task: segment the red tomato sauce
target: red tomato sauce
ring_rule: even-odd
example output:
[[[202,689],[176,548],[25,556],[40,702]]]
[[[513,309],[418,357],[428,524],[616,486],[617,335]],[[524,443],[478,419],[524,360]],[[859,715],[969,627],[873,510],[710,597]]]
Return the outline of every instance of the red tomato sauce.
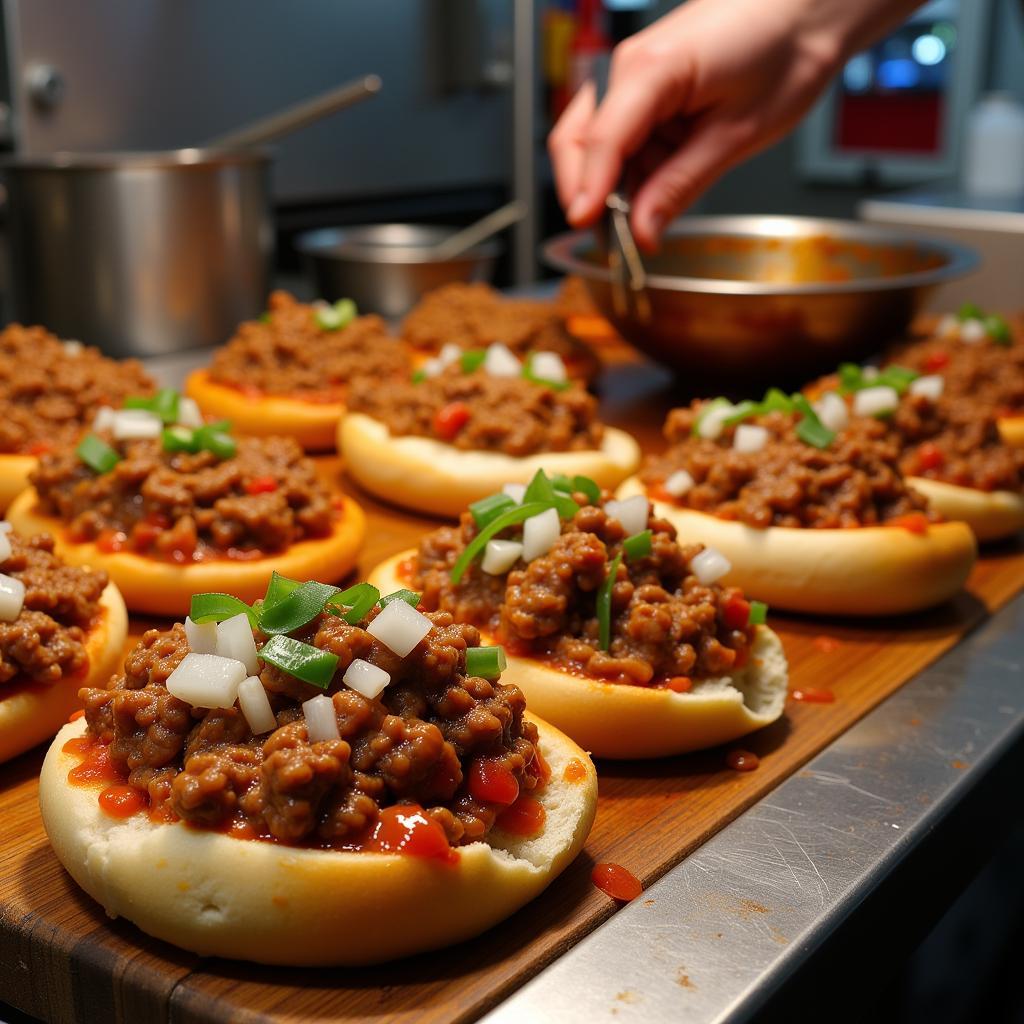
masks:
[[[791,691],[790,695],[793,700],[797,702],[810,703],[831,703],[835,701],[835,695],[833,691],[824,688],[808,687],[801,687]]]
[[[499,804],[505,806],[513,804],[519,796],[519,784],[514,774],[505,765],[491,759],[479,758],[472,762],[469,772],[468,783],[469,792],[474,798],[483,802]]]
[[[131,785],[118,783],[107,787],[100,792],[98,799],[99,804],[102,810],[111,817],[120,818],[127,818],[147,809],[149,805],[149,800],[145,792]]]
[[[538,834],[543,828],[546,817],[545,809],[539,801],[529,795],[523,794],[509,807],[498,815],[495,823],[497,827],[512,834],[526,837]]]
[[[611,898],[623,902],[629,902],[643,893],[643,887],[639,880],[625,868],[615,863],[605,862],[596,864],[592,870],[591,877],[595,886]]]
[[[572,758],[566,765],[563,774],[564,781],[571,783],[578,783],[584,781],[587,776],[586,769],[582,761],[577,758]]]
[[[749,772],[755,770],[759,767],[760,761],[757,755],[751,752],[740,749],[729,750],[726,756],[726,766],[732,770],[739,772]]]

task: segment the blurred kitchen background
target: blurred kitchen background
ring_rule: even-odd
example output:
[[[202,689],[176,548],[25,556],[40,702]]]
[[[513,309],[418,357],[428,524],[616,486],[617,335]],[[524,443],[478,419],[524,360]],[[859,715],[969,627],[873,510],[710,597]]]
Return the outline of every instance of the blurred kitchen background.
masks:
[[[279,143],[273,174],[278,272],[300,269],[292,241],[299,232],[322,226],[389,221],[466,224],[513,197],[533,199],[533,215],[515,229],[497,269],[496,284],[523,284],[543,273],[536,259],[536,243],[566,227],[553,194],[544,138],[579,78],[619,40],[664,13],[673,4],[648,0],[391,0],[373,4],[278,0],[92,0],[86,5],[53,0],[3,0],[0,45],[0,148],[19,154],[189,147],[355,77],[374,72],[384,80],[383,92],[366,103],[306,128]],[[892,36],[850,62],[832,90],[792,136],[729,174],[699,202],[697,213],[779,212],[848,217],[859,214],[959,235],[997,261],[1024,254],[1024,205],[1019,198],[966,199],[960,188],[968,114],[984,94],[999,91],[1024,102],[1024,29],[1018,0],[933,0]],[[883,201],[908,189],[923,194],[909,203]],[[991,282],[992,293],[1006,295],[1006,281]]]

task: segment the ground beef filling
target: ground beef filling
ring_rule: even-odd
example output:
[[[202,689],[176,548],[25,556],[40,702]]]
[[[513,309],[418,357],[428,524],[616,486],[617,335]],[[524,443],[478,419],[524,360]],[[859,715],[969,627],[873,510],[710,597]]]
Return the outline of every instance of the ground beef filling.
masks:
[[[563,312],[553,303],[506,298],[485,283],[453,283],[429,292],[405,318],[401,331],[403,340],[415,348],[428,353],[437,353],[445,344],[453,343],[464,349],[483,348],[494,342],[502,342],[522,359],[531,351],[553,351],[564,357],[579,353],[578,343],[566,332]]]
[[[12,324],[0,331],[0,428],[0,453],[37,455],[60,445],[74,442],[102,405],[120,407],[127,396],[152,393],[156,386],[136,360],[115,361],[104,357],[97,349],[63,342],[43,328]]]
[[[459,526],[440,528],[424,538],[410,567],[410,585],[421,591],[424,608],[439,608],[495,634],[513,652],[552,661],[556,666],[578,674],[626,684],[686,686],[687,682],[726,675],[745,664],[754,629],[729,627],[727,607],[743,600],[737,588],[702,585],[690,571],[689,560],[701,550],[701,545],[679,546],[674,528],[664,520],[651,519],[652,551],[648,557],[621,561],[611,595],[611,638],[608,651],[600,649],[596,596],[625,537],[621,525],[596,505],[584,505],[571,522],[564,522],[561,536],[548,553],[525,564],[520,562],[505,576],[488,575],[475,562],[457,585],[451,582],[450,569],[476,532],[472,517],[464,514]]]
[[[350,382],[361,377],[380,380],[395,376],[408,376],[410,369],[407,356],[400,344],[390,337],[386,324],[379,316],[361,316],[339,330],[323,330],[317,322],[314,307],[299,302],[286,292],[278,291],[271,294],[267,319],[243,323],[234,337],[215,354],[208,376],[215,382],[256,394],[287,395],[314,402],[336,402],[344,399]]]
[[[479,645],[479,631],[443,612],[429,615],[435,627],[407,657],[401,660],[364,630],[326,613],[294,636],[338,655],[339,665],[327,693],[332,697],[340,735],[338,740],[309,743],[300,703],[322,692],[268,665],[260,672],[279,725],[271,734],[254,737],[238,709],[203,710],[184,703],[168,693],[165,681],[189,651],[183,627],[146,633],[109,689],[82,690],[89,736],[109,746],[110,762],[148,795],[152,816],[295,844],[357,849],[376,823],[383,807],[418,804],[441,827],[452,846],[485,838],[502,806],[473,797],[468,776],[475,760],[494,761],[514,776],[522,793],[537,788],[542,772],[535,725],[523,719],[525,701],[519,688],[464,674],[466,647]],[[340,682],[348,666],[357,656],[388,670],[393,681],[376,700],[366,699]]]
[[[502,452],[516,457],[539,452],[600,449],[604,429],[597,419],[597,401],[577,384],[561,391],[520,378],[498,378],[481,371],[465,374],[453,367],[437,377],[419,382],[363,381],[353,385],[347,408],[366,414],[386,424],[392,436],[414,435],[437,439],[461,449]]]
[[[718,439],[710,440],[694,436],[692,430],[703,405],[699,404],[671,411],[664,430],[671,447],[663,454],[648,458],[640,474],[646,487],[658,497],[707,514],[761,528],[772,526],[820,528],[845,528],[875,525],[897,517],[926,510],[926,499],[906,484],[899,471],[899,447],[880,420],[856,420],[824,450],[802,442],[795,433],[796,414],[773,413],[744,421],[767,428],[770,440],[760,452],[742,453],[733,448],[734,427],[726,428]],[[670,497],[661,487],[678,470],[688,471],[695,485],[679,499]]]
[[[327,536],[337,515],[331,496],[318,480],[314,465],[290,438],[237,438],[237,455],[222,461],[211,453],[172,453],[164,451],[159,440],[115,442],[107,438],[123,457],[109,473],[96,474],[68,448],[43,456],[31,477],[39,496],[39,511],[61,519],[75,541],[95,541],[104,551],[131,550],[153,557],[184,563],[212,558],[250,558],[282,550],[303,539]]]
[[[0,565],[0,572],[21,581],[25,587],[24,606],[14,622],[0,622],[0,684],[12,681],[51,684],[84,673],[89,665],[85,645],[86,635],[99,616],[99,599],[107,583],[106,573],[68,566],[53,554],[53,538],[46,534],[24,538],[7,532],[12,554]]]

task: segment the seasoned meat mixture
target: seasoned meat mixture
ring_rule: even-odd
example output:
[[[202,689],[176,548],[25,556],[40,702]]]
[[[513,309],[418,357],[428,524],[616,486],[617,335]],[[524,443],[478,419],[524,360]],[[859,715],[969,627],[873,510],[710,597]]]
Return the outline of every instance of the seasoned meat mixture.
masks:
[[[266,320],[243,322],[233,338],[217,352],[209,369],[210,378],[215,382],[256,394],[288,395],[315,402],[335,402],[343,399],[351,382],[362,377],[380,381],[395,376],[407,376],[410,371],[407,356],[402,346],[389,336],[386,323],[379,316],[361,316],[339,330],[323,330],[316,321],[315,307],[299,302],[286,292],[276,291],[271,296]]]
[[[402,338],[415,348],[435,354],[447,343],[453,343],[465,349],[482,348],[494,342],[502,342],[521,358],[531,351],[552,351],[568,357],[579,351],[579,346],[565,331],[563,314],[554,303],[508,299],[487,285],[455,283],[443,286],[427,294],[407,316],[402,325]]]
[[[62,341],[43,328],[11,324],[0,332],[0,453],[37,455],[60,445],[73,442],[91,422],[97,410],[104,405],[119,407],[127,396],[153,393],[155,385],[136,360],[116,361],[105,357],[96,349]]]
[[[260,673],[278,722],[275,731],[255,738],[238,708],[214,710],[194,708],[168,693],[166,679],[189,651],[183,627],[146,633],[109,689],[83,689],[88,735],[108,746],[111,763],[126,774],[129,783],[147,792],[153,816],[183,820],[202,828],[230,829],[234,834],[323,847],[359,848],[385,807],[418,804],[454,846],[485,838],[502,806],[472,796],[468,777],[475,761],[493,762],[510,772],[522,792],[536,788],[544,768],[535,747],[537,728],[523,718],[525,701],[519,688],[465,674],[465,648],[479,645],[478,631],[443,612],[429,615],[434,627],[404,660],[383,646],[362,627],[325,613],[292,636],[338,655],[338,667],[327,691],[333,702],[341,739],[309,743],[300,702],[324,692],[265,664]],[[356,657],[389,671],[392,680],[377,699],[368,699],[343,685],[342,676]]]
[[[644,485],[659,497],[727,520],[736,520],[755,527],[842,528],[875,525],[900,516],[926,510],[926,500],[904,482],[899,469],[900,450],[885,424],[877,420],[855,420],[824,450],[802,442],[794,431],[798,415],[776,412],[744,421],[767,428],[770,440],[761,452],[745,453],[733,449],[734,427],[727,427],[715,441],[694,436],[691,432],[704,403],[698,403],[670,412],[664,433],[671,446],[664,454],[648,458],[641,472]],[[678,470],[687,470],[695,484],[679,499],[670,498],[660,487]]]
[[[46,534],[25,538],[7,532],[12,554],[0,564],[0,572],[21,581],[25,587],[24,606],[14,622],[0,622],[0,684],[11,681],[52,684],[86,671],[89,662],[84,640],[99,611],[98,600],[107,583],[106,573],[65,565],[53,552],[53,538]]]
[[[702,585],[690,571],[689,561],[703,549],[701,545],[679,546],[674,528],[663,520],[651,518],[652,550],[646,557],[621,560],[611,592],[610,639],[608,650],[602,650],[596,604],[598,591],[623,543],[625,531],[617,520],[606,515],[602,505],[584,504],[572,520],[563,522],[561,536],[548,553],[525,564],[519,561],[506,576],[489,575],[475,562],[456,586],[450,579],[450,569],[476,532],[472,517],[465,513],[458,527],[443,527],[424,537],[409,567],[409,585],[422,592],[423,607],[439,608],[497,634],[511,651],[547,659],[569,671],[614,682],[687,688],[690,681],[723,676],[745,664],[753,631],[741,613],[742,627],[732,628],[733,615],[748,611],[738,588]]]
[[[131,549],[154,557],[186,562],[216,557],[249,558],[281,550],[302,539],[327,535],[331,529],[335,513],[331,497],[317,478],[314,466],[292,438],[237,438],[237,455],[222,461],[210,452],[172,453],[163,450],[160,440],[117,442],[105,438],[123,457],[109,473],[97,474],[67,448],[43,456],[32,476],[42,512],[62,519],[74,540],[95,541],[106,550]]]
[[[414,435],[434,438],[464,449],[495,451],[520,456],[541,452],[600,448],[604,429],[596,419],[597,401],[577,384],[561,391],[520,378],[496,378],[482,371],[464,374],[456,367],[428,380],[395,382],[361,381],[354,385],[347,406],[385,423],[392,435]]]

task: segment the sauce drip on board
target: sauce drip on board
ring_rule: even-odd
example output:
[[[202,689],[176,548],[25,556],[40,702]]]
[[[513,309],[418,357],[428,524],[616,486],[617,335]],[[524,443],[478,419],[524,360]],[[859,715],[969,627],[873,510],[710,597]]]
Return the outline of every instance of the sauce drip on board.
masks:
[[[749,772],[755,770],[759,767],[760,761],[757,755],[749,751],[739,749],[729,750],[726,756],[726,764],[728,768],[738,772]]]
[[[619,864],[608,862],[595,864],[591,876],[595,886],[611,898],[623,902],[628,902],[639,896],[643,892],[643,887],[639,880],[630,872]]]

